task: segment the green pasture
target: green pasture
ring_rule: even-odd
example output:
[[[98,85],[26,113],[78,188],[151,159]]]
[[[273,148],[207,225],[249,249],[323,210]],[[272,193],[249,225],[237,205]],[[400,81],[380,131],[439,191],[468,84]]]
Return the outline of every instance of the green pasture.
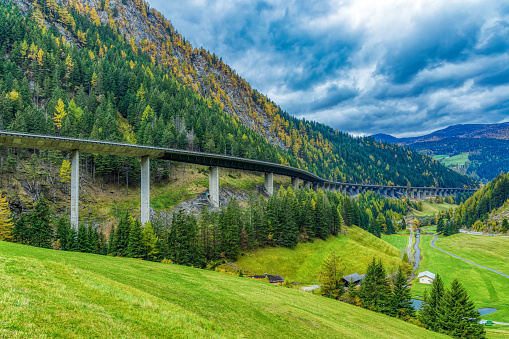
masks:
[[[494,321],[509,322],[509,293],[506,292],[509,285],[509,279],[482,268],[467,263],[431,247],[430,242],[434,237],[433,235],[422,235],[420,246],[422,250],[422,260],[418,269],[417,273],[424,271],[429,271],[441,276],[446,286],[449,287],[453,279],[457,278],[467,290],[471,298],[478,308],[489,307],[493,307],[500,310],[496,312],[482,317]],[[412,295],[423,295],[425,288],[430,292],[431,286],[418,283],[416,279],[412,281]],[[439,238],[436,245],[441,248],[444,242],[453,242],[454,240]],[[458,237],[456,240],[456,246],[465,248],[467,247]],[[453,253],[461,256],[461,253],[452,250],[452,248],[446,248]],[[478,264],[483,264],[482,260],[478,260]],[[473,260],[476,258],[469,258]]]
[[[383,260],[386,268],[392,272],[397,270],[400,263],[400,251],[390,244],[357,227],[349,227],[347,236],[342,235],[335,237],[331,237],[325,241],[317,239],[310,243],[301,243],[292,249],[281,247],[271,247],[247,252],[240,256],[236,264],[240,268],[249,274],[267,274],[280,275],[287,280],[309,284],[318,283],[321,265],[326,257],[333,251],[342,258],[345,274],[355,273],[363,274],[373,257]]]
[[[48,250],[0,241],[0,337],[13,338],[235,338],[243,337],[256,338],[276,337],[289,338],[438,338],[442,336],[402,321],[341,302],[297,290],[274,286],[267,283],[189,267],[80,253]]]
[[[422,201],[423,207],[423,211],[419,211],[414,209],[413,208],[409,214],[409,216],[421,216],[437,214],[439,212],[443,212],[447,211],[451,208],[455,208],[455,207],[459,206],[455,204],[443,203],[430,203],[426,201]]]

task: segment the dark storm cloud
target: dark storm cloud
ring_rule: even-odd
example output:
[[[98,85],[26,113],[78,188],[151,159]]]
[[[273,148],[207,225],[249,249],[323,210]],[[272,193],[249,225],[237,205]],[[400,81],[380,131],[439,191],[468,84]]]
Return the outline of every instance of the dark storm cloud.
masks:
[[[219,56],[261,92],[266,94],[290,114],[326,123],[335,128],[357,134],[388,133],[398,135],[414,135],[459,123],[490,123],[503,121],[509,117],[509,5],[504,1],[470,1],[448,0],[429,2],[352,0],[340,1],[291,1],[270,0],[264,1],[190,0],[185,2],[150,0],[151,5],[161,11],[194,46],[202,46]]]

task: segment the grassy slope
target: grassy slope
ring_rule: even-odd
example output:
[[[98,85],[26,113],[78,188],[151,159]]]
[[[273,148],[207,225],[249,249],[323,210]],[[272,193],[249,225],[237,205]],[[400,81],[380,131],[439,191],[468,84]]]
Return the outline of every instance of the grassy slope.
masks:
[[[300,337],[389,338],[442,337],[436,334],[398,320],[343,303],[296,290],[273,286],[262,282],[181,266],[146,262],[138,260],[47,250],[0,241],[0,336],[15,337],[203,337]]]
[[[430,215],[435,214],[439,212],[444,212],[450,209],[450,208],[454,208],[458,206],[459,205],[453,204],[444,203],[440,204],[436,203],[431,204],[427,201],[423,201],[423,211],[419,211],[414,209],[409,213],[409,216],[419,216]]]
[[[345,268],[345,274],[356,272],[363,274],[373,257],[381,258],[386,266],[391,272],[396,270],[400,260],[400,251],[389,244],[379,239],[367,232],[357,227],[349,227],[347,236],[332,237],[325,241],[317,240],[311,243],[303,243],[292,249],[278,247],[261,249],[249,252],[240,257],[236,264],[249,274],[277,274],[291,281],[297,281],[303,283],[317,283],[321,265],[327,255],[333,251],[342,258]]]
[[[396,235],[382,235],[382,239],[395,247],[400,250],[401,254],[405,251],[408,245],[409,241],[409,235],[411,234],[398,234]]]
[[[477,307],[494,307],[500,310],[483,318],[496,321],[509,322],[509,295],[507,292],[507,286],[509,286],[509,279],[503,277],[497,274],[462,261],[446,254],[431,247],[430,242],[435,236],[430,235],[423,235],[421,238],[422,260],[418,272],[426,271],[426,270],[439,274],[448,288],[453,279],[457,278],[466,289]],[[412,291],[413,295],[423,295],[425,289],[430,290],[430,286],[419,284],[414,280],[412,284]],[[437,241],[437,245],[441,248],[443,239],[441,238]]]
[[[464,234],[455,234],[455,235],[437,240],[436,245],[445,250],[460,256],[461,257],[494,269],[506,274],[509,274],[509,238],[499,237],[476,236]],[[509,278],[507,281],[509,287]]]

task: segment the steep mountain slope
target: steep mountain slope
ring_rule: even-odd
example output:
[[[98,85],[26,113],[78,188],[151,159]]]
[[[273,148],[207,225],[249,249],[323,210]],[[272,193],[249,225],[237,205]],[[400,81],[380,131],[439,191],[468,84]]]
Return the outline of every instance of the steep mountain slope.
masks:
[[[478,231],[486,230],[506,233],[509,228],[509,223],[507,226],[501,221],[508,216],[509,182],[509,173],[507,174],[501,174],[472,196],[459,206],[454,217],[458,227],[473,227]]]
[[[508,154],[509,146],[509,123],[502,123],[500,124],[465,124],[450,126],[444,129],[423,136],[406,138],[398,138],[384,134],[377,134],[372,136],[375,140],[409,147],[423,154],[433,156],[438,160],[445,164],[451,163],[450,167],[458,171],[463,174],[467,174],[484,181],[489,181],[495,178],[501,171],[505,172],[509,171],[509,158]],[[453,159],[449,159],[445,156],[452,157],[462,153],[468,156],[468,163],[460,166]]]
[[[4,81],[0,90],[10,99],[3,103],[3,127],[8,129],[125,141],[156,145],[177,147],[270,160],[304,168],[326,178],[344,181],[397,184],[401,185],[474,187],[476,182],[446,169],[429,158],[395,146],[374,143],[371,139],[353,138],[321,124],[298,120],[281,111],[276,105],[255,90],[217,57],[202,49],[192,48],[162,15],[140,0],[106,1],[91,1],[17,0],[25,18],[18,16],[10,2],[5,4],[1,30],[5,62],[1,74]],[[94,157],[89,168],[99,167],[98,174],[113,176],[131,172],[136,164],[104,157]]]

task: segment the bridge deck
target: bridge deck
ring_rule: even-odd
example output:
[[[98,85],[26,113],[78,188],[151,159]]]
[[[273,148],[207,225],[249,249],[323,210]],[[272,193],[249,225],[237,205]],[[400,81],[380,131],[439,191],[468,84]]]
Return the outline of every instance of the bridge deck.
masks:
[[[312,173],[298,168],[269,162],[222,155],[174,149],[121,143],[52,136],[0,131],[0,146],[33,149],[43,149],[65,151],[71,151],[75,150],[85,153],[141,157],[147,156],[160,159],[204,165],[279,174],[317,183],[353,187],[376,189],[443,189],[459,191],[476,191],[476,189],[462,188],[420,187],[394,186],[388,186],[369,184],[359,184],[330,181],[319,177]]]

